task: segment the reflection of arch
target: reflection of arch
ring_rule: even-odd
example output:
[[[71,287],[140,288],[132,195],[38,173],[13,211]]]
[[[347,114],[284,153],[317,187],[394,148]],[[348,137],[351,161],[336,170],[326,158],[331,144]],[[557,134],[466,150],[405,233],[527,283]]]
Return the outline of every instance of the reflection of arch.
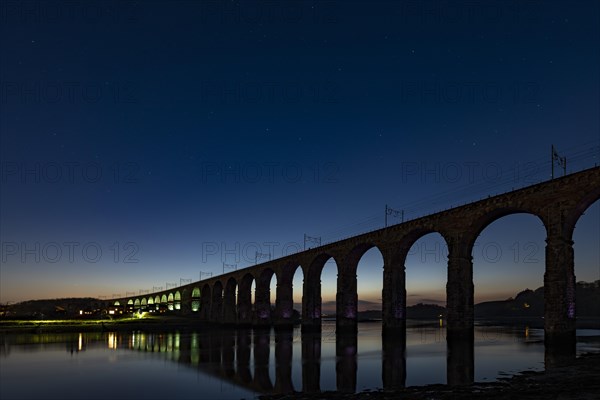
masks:
[[[223,286],[221,282],[217,281],[213,286],[212,290],[211,309],[210,313],[210,317],[212,321],[220,321],[222,316],[223,294]]]
[[[223,322],[232,324],[236,322],[237,313],[236,300],[237,281],[232,277],[228,279],[225,288],[223,298]]]

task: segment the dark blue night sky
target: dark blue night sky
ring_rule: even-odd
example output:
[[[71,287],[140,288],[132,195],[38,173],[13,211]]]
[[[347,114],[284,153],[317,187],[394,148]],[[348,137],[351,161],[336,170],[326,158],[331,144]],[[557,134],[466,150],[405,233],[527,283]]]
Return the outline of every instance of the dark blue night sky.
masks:
[[[198,276],[200,271],[220,273],[224,262],[241,268],[253,264],[256,251],[278,257],[303,245],[304,233],[329,241],[383,226],[386,203],[410,218],[550,178],[550,145],[568,158],[568,173],[600,163],[600,4],[593,1],[381,1],[377,2],[337,1],[234,2],[224,1],[6,1],[1,4],[0,45],[1,220],[2,252],[0,302],[49,297],[122,295]],[[538,219],[531,216],[508,216],[483,232],[480,243],[500,243],[504,254],[498,263],[486,262],[485,255],[475,254],[476,299],[505,298],[527,287],[542,286],[545,232]],[[440,248],[441,257],[430,257],[416,250],[407,266],[409,296],[419,300],[444,301],[445,267],[442,238],[431,235],[419,242],[426,248]],[[600,210],[597,202],[586,212],[575,233],[577,280],[600,280]],[[373,249],[359,266],[359,298],[377,303],[381,288],[381,258]],[[323,275],[325,303],[334,288],[335,267]],[[523,255],[533,250],[535,262],[526,263]]]

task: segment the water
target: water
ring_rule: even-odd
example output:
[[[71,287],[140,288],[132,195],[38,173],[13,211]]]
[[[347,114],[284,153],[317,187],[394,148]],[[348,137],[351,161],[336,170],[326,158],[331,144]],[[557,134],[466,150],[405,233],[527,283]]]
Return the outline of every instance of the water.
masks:
[[[347,392],[437,383],[460,383],[461,379],[480,381],[491,381],[524,370],[543,370],[545,359],[542,330],[523,327],[475,327],[474,347],[464,344],[454,349],[448,349],[444,329],[433,323],[408,326],[406,338],[396,337],[384,340],[382,348],[381,325],[376,323],[360,323],[357,335],[336,336],[334,323],[324,322],[321,334],[301,334],[298,328],[284,332],[241,330],[224,330],[208,332],[123,332],[56,334],[9,334],[0,336],[0,399],[78,399],[135,398],[143,399],[186,398],[229,399],[253,398],[260,394],[299,391],[339,390]],[[580,330],[578,334],[578,351],[600,351],[600,330]]]

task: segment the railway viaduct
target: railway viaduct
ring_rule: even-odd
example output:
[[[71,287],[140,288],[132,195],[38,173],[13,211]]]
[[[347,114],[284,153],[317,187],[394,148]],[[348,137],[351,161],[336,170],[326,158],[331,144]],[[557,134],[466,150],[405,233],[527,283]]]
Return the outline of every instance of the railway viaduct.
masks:
[[[573,232],[578,220],[588,207],[600,198],[600,166],[589,169],[401,223],[331,243],[273,260],[161,292],[111,300],[109,306],[120,306],[129,311],[152,308],[193,316],[203,321],[235,325],[290,325],[293,320],[292,279],[297,268],[302,268],[303,275],[301,323],[303,330],[319,329],[321,322],[321,272],[326,262],[332,257],[338,266],[336,305],[336,322],[338,331],[357,330],[357,265],[363,254],[374,246],[381,252],[384,262],[384,271],[382,297],[383,309],[383,326],[385,330],[405,329],[406,309],[405,259],[410,248],[419,238],[436,231],[446,240],[448,251],[446,296],[447,300],[447,333],[472,334],[474,322],[473,247],[478,236],[487,226],[506,215],[524,213],[537,217],[544,225],[546,233],[544,288],[545,292],[545,314],[544,318],[546,341],[565,340],[575,342],[575,286]],[[270,281],[274,275],[277,281],[274,310],[271,305]],[[255,284],[255,299],[252,303],[251,286]]]

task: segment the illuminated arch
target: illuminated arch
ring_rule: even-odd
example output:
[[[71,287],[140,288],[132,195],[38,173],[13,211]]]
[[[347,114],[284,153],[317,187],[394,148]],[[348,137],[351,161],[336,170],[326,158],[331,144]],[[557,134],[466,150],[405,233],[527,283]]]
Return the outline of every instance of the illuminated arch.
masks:
[[[121,305],[119,301],[115,301],[114,306],[120,306]]]
[[[149,297],[147,301],[148,306],[149,305],[153,305],[154,303],[154,299],[151,297]]]
[[[140,301],[139,299],[135,299],[134,305],[135,307],[139,307],[140,305]]]
[[[168,309],[172,311],[174,309],[173,300],[174,298],[173,293],[169,293],[168,295],[168,299],[167,301],[168,305]]]
[[[192,299],[191,306],[192,312],[198,312],[200,308],[201,302],[200,304],[200,299],[201,293],[199,288],[198,287],[194,287],[192,291]]]
[[[174,295],[174,306],[175,310],[180,310],[181,308],[181,293],[178,291],[176,291]]]

